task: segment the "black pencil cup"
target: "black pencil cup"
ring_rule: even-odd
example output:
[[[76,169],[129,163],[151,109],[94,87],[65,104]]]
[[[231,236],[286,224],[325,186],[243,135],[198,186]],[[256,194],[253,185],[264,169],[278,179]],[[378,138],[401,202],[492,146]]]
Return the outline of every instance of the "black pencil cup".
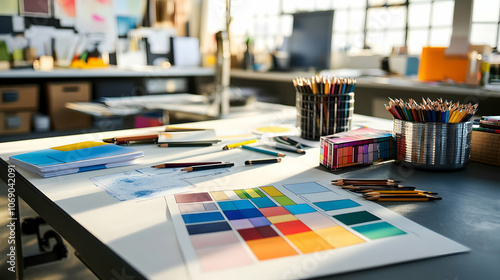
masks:
[[[347,131],[351,129],[351,122],[354,109],[354,92],[340,95],[320,94],[305,93],[297,92],[296,95],[297,121],[297,126],[301,131],[301,137],[310,140],[319,140],[321,136],[330,135],[339,132]]]

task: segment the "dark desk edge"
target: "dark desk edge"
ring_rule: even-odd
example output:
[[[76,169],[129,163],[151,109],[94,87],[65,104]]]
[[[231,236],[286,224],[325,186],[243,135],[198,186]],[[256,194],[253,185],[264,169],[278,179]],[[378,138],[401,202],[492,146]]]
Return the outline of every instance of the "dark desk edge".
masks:
[[[73,246],[78,253],[78,257],[86,264],[93,273],[101,279],[111,279],[123,277],[127,277],[127,279],[147,279],[130,264],[125,261],[109,248],[95,237],[63,210],[42,193],[24,177],[16,171],[15,182],[15,192],[20,197],[51,226],[65,239]],[[8,180],[8,164],[4,159],[0,158],[0,179],[7,184]]]

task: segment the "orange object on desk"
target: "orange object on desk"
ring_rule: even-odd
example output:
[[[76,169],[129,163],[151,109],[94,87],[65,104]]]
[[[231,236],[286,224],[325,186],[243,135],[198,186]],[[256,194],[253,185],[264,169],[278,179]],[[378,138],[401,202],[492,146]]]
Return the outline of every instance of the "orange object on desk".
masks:
[[[445,56],[446,47],[423,47],[420,62],[418,77],[419,81],[442,81],[451,79],[457,82],[465,82],[466,80],[468,64],[468,59],[465,57],[449,56]]]

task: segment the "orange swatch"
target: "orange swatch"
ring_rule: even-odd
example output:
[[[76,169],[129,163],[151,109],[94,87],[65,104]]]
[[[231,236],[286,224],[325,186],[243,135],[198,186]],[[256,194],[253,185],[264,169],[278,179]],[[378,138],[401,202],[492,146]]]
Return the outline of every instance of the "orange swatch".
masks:
[[[277,258],[295,255],[299,255],[281,236],[277,236],[273,237],[259,239],[248,241],[247,240],[247,244],[259,260],[264,260]]]
[[[315,230],[314,232],[323,238],[327,242],[335,248],[352,245],[365,242],[364,240],[352,233],[340,226],[336,226],[332,227]]]
[[[303,253],[311,253],[335,248],[327,242],[322,238],[315,233],[310,231],[304,232],[285,236]]]

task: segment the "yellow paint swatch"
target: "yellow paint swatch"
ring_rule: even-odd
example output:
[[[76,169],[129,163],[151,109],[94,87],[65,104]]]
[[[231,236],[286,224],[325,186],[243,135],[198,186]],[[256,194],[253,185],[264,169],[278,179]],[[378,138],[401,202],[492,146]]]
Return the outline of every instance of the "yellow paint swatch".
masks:
[[[247,193],[247,194],[251,196],[251,198],[256,198],[260,197],[260,195],[252,189],[244,189]]]
[[[326,250],[335,248],[327,242],[322,238],[312,231],[307,231],[309,232],[304,232],[295,234],[287,235],[286,237],[303,253],[309,253]]]
[[[266,187],[261,187],[262,190],[272,197],[277,196],[283,196],[283,194],[278,190],[275,187],[271,186],[264,186]]]
[[[295,255],[299,255],[280,235],[275,237],[264,238],[247,241],[247,244],[255,255],[259,260],[264,260],[278,258]]]
[[[340,226],[331,227],[315,230],[314,232],[323,238],[327,242],[331,245],[336,248],[357,244],[365,242],[364,240]]]
[[[294,215],[290,214],[284,214],[286,215],[281,215],[277,216],[267,217],[267,218],[270,222],[274,224],[279,223],[291,221],[298,220]]]
[[[69,151],[82,149],[87,148],[104,145],[106,145],[108,144],[103,142],[89,141],[84,141],[86,142],[82,142],[66,145],[64,145],[50,148],[52,149],[65,152],[65,151]]]
[[[212,196],[216,201],[229,200],[229,197],[223,192],[225,191],[213,191],[209,193],[212,195]]]

